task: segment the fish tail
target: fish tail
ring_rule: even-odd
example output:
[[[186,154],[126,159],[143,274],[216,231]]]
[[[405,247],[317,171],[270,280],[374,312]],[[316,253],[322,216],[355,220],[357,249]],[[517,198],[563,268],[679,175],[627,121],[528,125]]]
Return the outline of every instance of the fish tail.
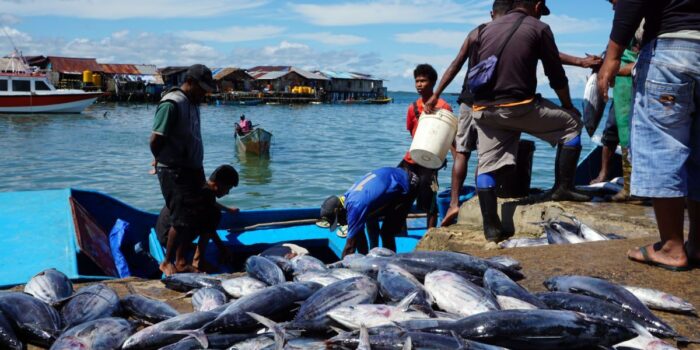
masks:
[[[169,334],[173,334],[184,335],[188,337],[194,338],[204,349],[208,348],[209,344],[207,336],[205,332],[201,329],[197,330],[179,330],[167,331],[163,333]]]

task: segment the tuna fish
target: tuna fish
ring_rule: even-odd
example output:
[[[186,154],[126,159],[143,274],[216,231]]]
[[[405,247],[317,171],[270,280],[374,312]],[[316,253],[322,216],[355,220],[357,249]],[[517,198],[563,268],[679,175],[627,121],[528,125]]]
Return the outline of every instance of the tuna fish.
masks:
[[[479,343],[463,339],[450,335],[446,335],[403,330],[397,327],[379,327],[381,328],[368,329],[368,341],[372,349],[394,349],[398,350],[407,349],[462,349],[485,350],[506,350],[499,347]],[[360,342],[359,331],[341,333],[327,341],[328,348],[335,349],[343,349],[353,350],[358,349]]]
[[[524,288],[512,280],[506,275],[500,271],[495,269],[488,269],[484,275],[484,286],[491,291],[494,295],[514,298],[534,306],[537,308],[546,308],[546,305],[536,297],[531,294]]]
[[[672,327],[652,313],[641,301],[630,292],[621,286],[602,279],[584,276],[559,276],[548,279],[544,283],[545,287],[551,291],[557,291],[569,293],[575,293],[587,295],[617,304],[644,318],[655,325],[658,329],[663,330],[671,334],[678,334]]]
[[[641,325],[646,328],[649,332],[663,336],[675,336],[675,334],[659,328],[653,323],[641,316],[617,304],[612,303],[590,296],[577,294],[554,292],[542,293],[537,296],[551,309],[556,309],[573,311],[583,313],[592,316],[606,319],[628,325],[632,327],[635,323]]]
[[[691,303],[676,296],[654,289],[630,286],[622,286],[630,292],[649,308],[659,310],[684,314],[696,314],[696,309]]]
[[[377,327],[392,325],[397,322],[419,319],[428,319],[429,316],[421,312],[413,311],[409,311],[408,307],[418,293],[414,292],[399,303],[398,305],[394,306],[379,304],[365,304],[350,306],[338,307],[328,312],[329,317],[344,326],[351,329],[360,329],[362,325],[372,328]]]
[[[389,249],[381,247],[376,247],[371,249],[367,255],[367,256],[372,257],[390,257],[397,256],[395,252]]]
[[[610,238],[596,231],[580,221],[575,217],[571,215],[563,214],[567,217],[577,226],[578,231],[578,235],[583,238],[587,241],[601,241],[610,240]]]
[[[334,276],[329,272],[323,271],[319,271],[313,270],[315,271],[308,271],[294,277],[294,281],[299,282],[305,282],[305,281],[318,283],[324,286],[334,283],[340,280],[340,279]]]
[[[333,268],[335,269],[330,269],[330,274],[334,277],[338,278],[340,280],[364,276],[364,275],[358,272],[345,268]]]
[[[120,318],[103,318],[96,320],[86,322],[69,329],[59,337],[55,343],[51,346],[50,350],[73,350],[77,349],[84,350],[113,350],[120,349],[125,340],[133,333],[133,327],[127,320]]]
[[[183,332],[197,329],[214,320],[218,315],[214,312],[192,312],[194,313],[182,314],[167,320],[145,328],[130,336],[124,343],[122,349],[156,349],[176,342],[190,335],[197,337],[201,347],[206,348],[207,342],[203,335],[195,331],[187,332]]]
[[[286,279],[292,278],[294,274],[294,266],[290,260],[283,257],[278,256],[274,255],[269,256],[263,256],[273,262],[282,270],[284,274]]]
[[[153,323],[157,323],[179,315],[177,311],[167,303],[142,296],[140,295],[132,294],[124,297],[121,301],[122,308],[126,313],[127,315],[139,320]]]
[[[563,225],[562,223],[555,221],[551,221],[543,224],[544,228],[549,244],[576,244],[586,242],[586,240],[578,235],[577,232],[571,231],[569,225]]]
[[[110,288],[102,284],[96,284],[82,288],[76,292],[64,306],[61,310],[61,314],[65,323],[66,328],[71,328],[82,323],[106,317],[110,317],[119,311],[120,301],[118,295]]]
[[[597,73],[593,73],[588,79],[585,88],[583,102],[583,106],[582,119],[589,136],[593,136],[603,116],[606,103],[602,97],[602,93],[598,91],[597,80]]]
[[[456,270],[463,271],[476,276],[482,276],[488,268],[494,268],[502,271],[515,280],[523,279],[525,277],[518,271],[500,264],[492,262],[467,254],[445,251],[415,251],[415,252],[399,254],[398,258],[422,262],[431,265],[436,269],[447,270],[451,271]]]
[[[432,311],[431,306],[433,302],[432,298],[427,292],[421,283],[415,277],[405,270],[394,264],[389,264],[385,267],[380,269],[377,280],[379,284],[381,297],[386,301],[394,303],[399,302],[413,293],[417,293],[413,303],[420,306],[420,310],[430,314]]]
[[[21,350],[25,347],[20,341],[14,331],[10,322],[4,315],[0,310],[0,348],[4,349],[13,350]]]
[[[483,343],[495,345],[513,349],[532,350],[567,349],[590,349],[602,346],[608,347],[633,338],[637,336],[635,331],[622,324],[588,316],[571,311],[551,310],[508,310],[486,312],[465,318],[446,327],[449,330],[455,331],[462,337]]]
[[[495,256],[487,259],[485,260],[489,261],[489,262],[498,264],[517,270],[521,270],[522,268],[519,261],[518,261],[513,258],[506,256]]]
[[[221,284],[226,293],[228,294],[233,298],[237,299],[250,294],[267,287],[265,283],[254,278],[246,276],[239,277],[225,280]]]
[[[503,242],[499,243],[499,247],[505,249],[509,248],[524,247],[544,246],[549,244],[548,240],[545,236],[541,238],[512,238]]]
[[[676,347],[660,339],[655,337],[643,328],[635,327],[639,334],[640,335],[632,339],[616,345],[615,348],[617,350],[678,350]]]
[[[443,310],[448,312],[465,316],[470,316],[479,313],[500,309],[498,302],[491,292],[480,287],[451,272],[438,270],[427,275],[425,281],[425,287],[435,300],[436,304]]]
[[[315,293],[304,302],[295,317],[291,323],[290,328],[300,328],[310,330],[315,330],[326,331],[329,320],[327,316],[328,312],[339,307],[373,303],[377,296],[378,288],[375,282],[369,278],[365,277],[358,277],[337,282],[322,288]]]
[[[73,285],[69,278],[61,272],[54,269],[47,269],[34,276],[24,287],[24,292],[33,296],[51,305],[54,305],[73,294]]]
[[[20,338],[31,344],[47,347],[54,342],[60,333],[61,329],[61,318],[58,312],[51,306],[27,294],[15,292],[0,292],[0,311],[5,317]],[[8,335],[7,339],[11,339]]]
[[[308,255],[301,256],[297,256],[290,260],[294,269],[294,274],[297,275],[302,274],[306,272],[313,271],[327,271],[328,269],[324,263],[318,259],[312,256]]]
[[[220,288],[221,281],[209,277],[205,274],[197,273],[178,273],[180,274],[175,274],[165,277],[162,281],[166,288],[181,292],[188,292],[195,289],[206,288]]]
[[[404,258],[400,255],[395,258],[381,257],[359,257],[348,260],[343,259],[343,265],[355,271],[372,276],[377,273],[380,269],[385,267],[389,264],[393,264],[407,271],[420,281],[424,281],[425,275],[440,268],[436,266],[444,266],[445,270],[458,274],[476,284],[482,284],[481,275],[476,276],[458,268],[454,268],[454,264],[447,264],[450,266],[445,266],[445,264],[440,263],[440,259],[432,260],[427,260],[427,262]]]
[[[257,325],[257,321],[250,317],[247,313],[254,313],[267,317],[271,317],[290,310],[298,304],[295,303],[306,300],[313,294],[320,289],[321,286],[312,282],[287,282],[263,289],[254,293],[241,298],[231,304],[214,320],[205,326],[204,329],[207,333],[216,332],[228,332],[254,329]]]
[[[246,271],[248,275],[265,283],[270,286],[282,283],[286,281],[283,271],[273,262],[265,257],[255,256],[251,256],[246,261]]]
[[[209,288],[204,288],[202,289],[196,290],[192,296],[192,304],[195,311],[210,311],[219,307],[227,303],[227,298],[225,293],[217,289]]]

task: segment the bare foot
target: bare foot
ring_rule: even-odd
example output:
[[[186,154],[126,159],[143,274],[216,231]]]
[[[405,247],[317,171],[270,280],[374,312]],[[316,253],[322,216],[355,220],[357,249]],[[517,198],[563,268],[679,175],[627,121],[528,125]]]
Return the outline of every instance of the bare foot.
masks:
[[[191,265],[185,265],[183,266],[175,266],[177,273],[199,273],[202,272],[198,269]]]
[[[166,261],[162,263],[161,263],[159,267],[159,268],[166,276],[170,276],[176,273],[176,271],[175,266],[171,263]]]
[[[606,182],[606,176],[604,175],[599,175],[599,176],[591,180],[590,185],[596,184],[599,183]]]
[[[459,207],[457,206],[450,206],[445,215],[440,225],[442,227],[450,226],[450,225],[454,224],[458,216],[459,212]]]
[[[627,252],[627,255],[630,260],[666,268],[686,268],[688,265],[688,260],[682,248],[679,253],[663,246],[658,241],[657,243],[642,247],[631,249]]]

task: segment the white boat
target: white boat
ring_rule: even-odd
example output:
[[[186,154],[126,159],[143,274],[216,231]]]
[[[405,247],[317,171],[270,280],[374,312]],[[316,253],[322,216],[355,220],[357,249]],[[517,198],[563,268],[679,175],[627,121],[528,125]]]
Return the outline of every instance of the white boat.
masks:
[[[0,73],[0,113],[80,113],[102,95],[102,92],[88,92],[77,89],[57,89],[50,83],[45,75],[33,73],[15,73]]]

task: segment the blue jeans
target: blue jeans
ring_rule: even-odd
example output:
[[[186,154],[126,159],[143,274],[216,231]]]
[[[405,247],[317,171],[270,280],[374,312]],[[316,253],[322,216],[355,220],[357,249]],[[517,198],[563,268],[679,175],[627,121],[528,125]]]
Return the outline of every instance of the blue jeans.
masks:
[[[700,41],[680,39],[665,39],[661,38],[651,42],[642,49],[636,68],[634,109],[631,125],[631,143],[633,171],[631,185],[632,194],[640,197],[663,198],[689,197],[694,200],[700,200],[700,125],[697,108],[700,102]]]

